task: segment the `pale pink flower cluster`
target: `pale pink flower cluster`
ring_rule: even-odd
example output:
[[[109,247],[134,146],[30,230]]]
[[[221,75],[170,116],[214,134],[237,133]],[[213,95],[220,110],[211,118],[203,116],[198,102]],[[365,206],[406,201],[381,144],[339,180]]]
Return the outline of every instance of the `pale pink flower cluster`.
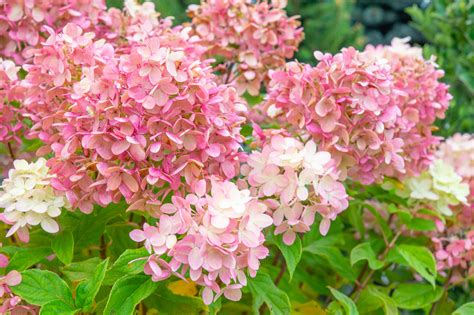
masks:
[[[456,134],[441,143],[437,152],[437,157],[441,159],[453,167],[457,174],[461,176],[464,182],[468,184],[470,188],[470,193],[468,197],[468,203],[470,204],[460,206],[453,209],[457,217],[456,228],[470,228],[474,223],[474,136],[469,134]]]
[[[380,180],[385,176],[402,177],[406,175],[416,175],[427,168],[434,159],[435,146],[440,140],[431,133],[435,119],[442,118],[451,98],[447,91],[447,86],[437,80],[443,76],[442,70],[437,70],[433,60],[427,61],[410,53],[402,54],[395,41],[394,46],[374,48],[359,52],[352,48],[348,48],[335,55],[314,53],[319,62],[316,67],[293,62],[288,63],[283,71],[272,71],[268,97],[262,108],[269,115],[275,117],[283,117],[283,122],[287,122],[297,128],[305,128],[322,149],[331,153],[337,161],[344,177],[346,170],[348,176],[367,185]],[[393,53],[388,58],[388,52]]]
[[[294,241],[297,233],[308,232],[315,219],[315,213],[321,214],[322,219],[319,227],[321,234],[326,235],[329,229],[331,220],[335,220],[336,216],[348,207],[348,196],[343,185],[338,179],[339,174],[330,153],[318,150],[314,141],[310,140],[305,144],[294,138],[279,134],[273,136],[263,146],[261,151],[254,151],[248,156],[247,165],[243,170],[253,195],[262,200],[272,209],[273,222],[276,227],[275,234],[283,234],[283,242],[290,246]]]
[[[48,163],[56,177],[52,183],[57,190],[64,191],[71,204],[87,213],[91,211],[94,203],[103,206],[118,201],[124,196],[133,209],[148,210],[155,207],[169,193],[186,187],[191,191],[198,180],[214,175],[224,178],[233,178],[239,172],[240,126],[246,119],[240,114],[247,108],[240,100],[234,88],[216,84],[209,64],[195,59],[186,32],[178,30],[131,44],[127,52],[115,48],[103,39],[95,40],[93,33],[83,31],[81,27],[71,22],[59,34],[52,31],[41,49],[36,49],[32,65],[24,65],[28,73],[22,84],[28,91],[24,104],[28,116],[34,123],[31,134],[47,144],[37,153],[44,154],[52,151],[53,156]]]
[[[335,55],[315,53],[315,57],[321,62],[315,67],[294,62],[288,63],[285,69],[271,72],[271,79],[268,96],[263,108],[270,116],[282,116],[284,122],[288,122],[296,128],[305,128],[312,136],[322,150],[330,152],[342,172],[342,180],[347,175],[366,184],[370,184],[384,175],[393,175],[397,172],[404,172],[404,163],[402,155],[403,140],[396,135],[396,121],[400,115],[400,111],[395,101],[390,67],[384,62],[352,48],[348,48]]]
[[[23,0],[0,0],[0,56],[4,56],[12,58],[19,64],[33,56],[33,49],[39,46],[42,41],[45,40],[43,26],[48,26],[53,28],[62,27],[68,23],[73,22],[79,25],[84,29],[98,31],[102,24],[102,19],[105,18],[106,6],[104,0],[59,0],[45,1]]]
[[[437,152],[437,156],[453,167],[458,175],[459,175],[469,182],[474,179],[474,136],[470,134],[456,134],[451,137],[446,139],[439,147]]]
[[[365,52],[372,55],[376,58],[385,58],[390,65],[393,78],[394,88],[399,97],[397,101],[401,114],[397,122],[399,130],[398,136],[404,140],[403,151],[403,156],[406,166],[407,175],[417,175],[424,170],[432,163],[440,138],[432,135],[434,121],[438,118],[443,118],[452,98],[448,91],[448,86],[439,80],[445,75],[443,70],[438,69],[433,55],[429,60],[425,60],[422,55],[422,48],[412,47],[408,44],[409,38],[400,39],[395,37],[390,46],[367,47]]]
[[[438,270],[446,271],[457,267],[462,270],[466,270],[470,276],[474,274],[474,231],[470,231],[463,237],[454,236],[448,237],[436,237],[432,238],[435,250],[435,256],[437,260],[437,266]]]
[[[19,311],[25,307],[18,305],[21,301],[20,297],[13,294],[10,287],[18,285],[22,279],[21,274],[15,270],[11,270],[5,275],[0,277],[0,314],[9,314],[14,311]],[[3,254],[0,254],[0,268],[6,268],[9,263],[8,257]]]
[[[135,230],[130,233],[131,238],[138,242],[144,241],[150,255],[145,266],[145,273],[151,275],[154,281],[159,281],[167,278],[173,274],[183,278],[189,278],[203,287],[202,296],[205,303],[210,304],[222,295],[231,300],[240,300],[242,287],[247,284],[247,273],[253,278],[259,268],[260,260],[268,255],[268,249],[263,246],[264,238],[262,229],[272,224],[272,218],[266,213],[267,209],[265,204],[252,197],[249,190],[240,190],[233,182],[212,180],[210,192],[206,194],[206,181],[200,181],[196,188],[196,194],[189,194],[184,198],[173,195],[171,203],[163,204],[160,208],[159,222],[154,226],[145,224],[142,230]]]
[[[223,79],[225,83],[231,82],[237,87],[238,93],[242,94],[246,91],[252,95],[258,95],[263,81],[267,80],[268,69],[273,69],[284,65],[285,59],[292,58],[304,36],[297,17],[288,17],[283,9],[286,5],[286,1],[279,1],[223,0],[205,0],[199,5],[191,5],[187,11],[192,20],[192,25],[195,34],[201,38],[201,44],[207,48],[206,56],[211,57],[222,56],[227,62],[222,65]]]
[[[21,89],[15,86],[18,82],[18,72],[20,67],[16,66],[14,62],[10,60],[4,60],[0,57],[0,142],[5,144],[9,142],[21,142],[20,138],[23,124],[19,118],[19,112],[18,107],[13,106],[10,102],[20,99],[21,95]]]

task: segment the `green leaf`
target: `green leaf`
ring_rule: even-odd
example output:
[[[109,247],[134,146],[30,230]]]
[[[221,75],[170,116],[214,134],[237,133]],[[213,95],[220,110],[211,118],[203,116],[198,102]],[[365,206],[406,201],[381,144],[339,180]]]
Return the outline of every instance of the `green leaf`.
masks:
[[[382,305],[384,309],[384,314],[387,315],[398,315],[399,313],[397,307],[397,305],[393,299],[383,292],[380,291],[376,286],[370,285],[368,288],[368,293],[377,298],[382,302]]]
[[[342,254],[338,248],[334,246],[326,244],[323,239],[311,244],[302,249],[303,250],[314,254],[322,257],[326,259],[331,267],[340,275],[349,280],[355,281],[356,276],[351,266],[349,259],[342,255]]]
[[[453,315],[470,315],[474,314],[474,302],[470,302],[463,305],[454,311]]]
[[[344,294],[333,288],[328,286],[328,288],[336,299],[339,301],[345,311],[346,315],[358,315],[359,313],[355,304],[349,297]]]
[[[71,263],[73,259],[74,249],[74,242],[73,233],[69,231],[63,231],[52,240],[51,247],[55,254],[57,255],[58,259],[66,265]]]
[[[70,315],[76,313],[76,310],[69,305],[64,302],[60,300],[54,300],[42,306],[40,310],[40,315]]]
[[[144,247],[136,249],[128,249],[123,252],[107,272],[104,280],[104,284],[112,284],[119,279],[126,275],[131,274],[136,274],[141,273],[146,262],[146,260],[141,258],[147,257],[148,252]]]
[[[86,311],[88,311],[94,300],[101,286],[105,276],[108,264],[108,258],[98,265],[94,274],[91,278],[80,283],[76,289],[76,306]]]
[[[105,315],[113,314],[116,315],[130,315],[134,312],[136,305],[149,296],[155,291],[159,284],[158,282],[153,282],[149,276],[143,275],[127,275],[116,282],[113,286],[108,299],[104,312]]]
[[[256,277],[248,280],[248,285],[254,299],[253,306],[258,315],[258,310],[262,303],[265,302],[270,310],[271,314],[278,315],[282,314],[283,315],[289,314],[291,310],[290,301],[288,295],[283,291],[277,287],[275,285],[269,275],[262,272],[259,272]]]
[[[22,272],[22,280],[20,284],[11,288],[14,293],[31,304],[42,306],[50,302],[58,300],[72,307],[75,305],[72,297],[72,293],[66,283],[56,274],[50,271],[35,269],[31,269]]]
[[[294,243],[290,246],[284,244],[281,234],[274,237],[275,243],[282,253],[285,259],[288,269],[290,277],[290,282],[294,272],[298,264],[301,259],[302,253],[302,246],[300,238],[297,236]]]
[[[47,247],[39,247],[35,248],[23,248],[17,252],[13,255],[7,268],[7,271],[15,270],[22,271],[32,266],[40,261],[50,254],[51,254],[51,249]]]
[[[96,257],[80,262],[76,262],[60,268],[61,272],[71,281],[80,281],[91,278],[94,274],[97,267],[102,260],[97,257]]]
[[[394,290],[393,294],[393,298],[397,304],[399,308],[410,310],[421,309],[430,305],[440,299],[443,293],[442,287],[436,287],[434,290],[432,286],[426,284],[418,283],[402,283]]]
[[[383,261],[378,260],[376,254],[372,248],[370,243],[369,242],[365,242],[365,243],[360,244],[353,248],[351,252],[350,257],[351,265],[353,265],[358,262],[363,260],[367,260],[370,268],[374,270],[376,270],[381,269],[384,265]]]
[[[436,269],[436,262],[434,257],[430,250],[425,247],[421,246],[409,245],[403,244],[396,247],[399,254],[404,258],[405,262],[430,283],[431,283],[434,289],[435,285],[435,281],[437,272]]]
[[[412,230],[419,231],[432,231],[436,230],[436,226],[433,220],[424,219],[420,218],[413,218],[413,219],[406,223],[406,227]]]

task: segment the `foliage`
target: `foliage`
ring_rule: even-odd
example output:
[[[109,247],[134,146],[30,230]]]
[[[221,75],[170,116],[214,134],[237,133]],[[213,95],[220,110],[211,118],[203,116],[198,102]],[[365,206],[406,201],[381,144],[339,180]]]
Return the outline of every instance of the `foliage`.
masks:
[[[107,4],[124,10],[108,9],[101,0],[80,2],[65,0],[66,11],[60,1],[28,4],[7,1],[0,9],[0,50],[0,139],[6,171],[0,189],[0,242],[0,314],[252,314],[472,314],[474,307],[474,136],[466,134],[442,140],[432,134],[436,119],[443,117],[451,98],[441,72],[430,59],[424,59],[419,48],[409,46],[405,40],[396,40],[389,46],[339,49],[343,46],[362,45],[359,28],[350,24],[351,1],[290,1],[285,12],[286,1],[204,0],[189,10],[190,18],[184,25],[186,1],[154,1],[161,15],[157,15],[153,3],[111,1]],[[459,0],[449,5],[437,0],[425,14],[414,7],[410,10],[421,30],[434,36],[426,50],[438,54],[456,101],[468,101],[472,91],[472,32],[462,36],[452,25],[471,27],[470,4]],[[301,13],[307,41],[296,54],[303,35],[296,13]],[[449,130],[470,130],[468,125],[454,126],[448,120]],[[456,104],[447,119],[462,115]],[[173,27],[166,15],[176,16]],[[309,18],[320,12],[319,21]],[[461,56],[454,66],[452,56]]]
[[[426,56],[435,55],[437,64],[446,72],[445,81],[450,84],[450,91],[454,97],[446,118],[439,124],[440,128],[439,133],[444,136],[449,136],[456,132],[467,132],[472,133],[474,129],[474,124],[471,119],[474,115],[474,28],[474,2],[470,0],[433,0],[427,9],[423,10],[417,7],[408,8],[408,12],[414,21],[414,26],[420,30],[429,43],[424,48]]]

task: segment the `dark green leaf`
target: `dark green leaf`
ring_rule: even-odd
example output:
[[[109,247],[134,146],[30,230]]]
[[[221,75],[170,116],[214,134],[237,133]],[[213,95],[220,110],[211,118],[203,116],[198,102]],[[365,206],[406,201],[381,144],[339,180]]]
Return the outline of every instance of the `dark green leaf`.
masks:
[[[86,311],[88,311],[94,300],[101,286],[104,279],[108,264],[108,259],[99,264],[93,276],[89,279],[85,280],[79,284],[76,290],[76,306]]]
[[[127,275],[116,282],[113,286],[108,299],[104,312],[105,315],[129,315],[133,314],[136,306],[138,304],[144,299],[151,295],[155,291],[159,284],[158,282],[153,282],[149,276],[143,275]]]
[[[137,249],[128,249],[124,251],[107,272],[104,280],[104,284],[112,284],[119,279],[125,275],[132,274],[137,274],[143,272],[143,267],[146,262],[146,259],[140,259],[148,256],[148,251],[144,248],[139,248]]]
[[[385,293],[381,291],[378,287],[372,285],[368,287],[368,293],[377,298],[382,302],[382,305],[384,309],[384,314],[387,315],[398,315],[398,312],[397,305],[394,300]]]
[[[435,302],[442,296],[443,292],[442,288],[436,287],[435,289],[430,285],[418,283],[402,283],[397,287],[393,293],[393,298],[397,304],[399,308],[410,310],[421,309]]]
[[[330,245],[326,245],[323,238],[323,240],[314,242],[313,244],[306,246],[303,250],[325,258],[328,262],[331,268],[332,268],[339,274],[345,278],[352,281],[356,280],[356,276],[354,272],[348,258],[344,257],[338,248]]]
[[[286,293],[277,287],[275,285],[269,275],[259,271],[255,278],[248,279],[248,285],[254,299],[254,305],[253,303],[254,310],[258,312],[259,308],[263,302],[266,303],[272,314],[277,315],[285,315],[290,313],[291,308],[289,299]]]
[[[434,257],[430,250],[422,246],[418,246],[402,244],[396,247],[398,252],[403,258],[408,266],[412,267],[413,269],[429,282],[432,284],[433,288],[435,287],[436,271],[436,262]]]
[[[32,266],[51,254],[51,249],[46,247],[40,247],[36,248],[24,248],[20,250],[13,255],[7,268],[7,271],[13,270],[22,271]]]
[[[68,231],[64,231],[59,234],[54,236],[53,241],[52,239],[51,247],[54,252],[57,256],[60,261],[67,265],[71,263],[73,259],[74,249],[74,240],[72,232]]]
[[[374,270],[376,270],[381,269],[384,265],[383,261],[378,260],[376,254],[372,248],[370,243],[366,242],[358,245],[351,251],[350,257],[351,265],[353,265],[358,262],[363,260],[367,260],[370,268]]]
[[[335,298],[339,301],[343,308],[346,314],[347,315],[358,315],[359,313],[355,304],[349,297],[335,289],[331,287],[328,287],[331,292]]]
[[[72,263],[68,265],[61,268],[61,272],[71,281],[80,281],[91,278],[94,274],[97,267],[101,262],[101,258],[95,257],[84,261]]]
[[[66,283],[56,274],[50,271],[35,269],[22,271],[22,280],[19,285],[12,287],[12,291],[30,304],[38,305],[42,306],[50,302],[58,300],[72,307],[75,305],[72,297],[72,293]]]
[[[474,302],[470,302],[463,305],[454,311],[453,315],[470,315],[474,314]]]
[[[282,253],[285,259],[288,269],[290,277],[290,282],[294,272],[301,258],[302,254],[302,247],[300,238],[297,236],[294,243],[290,246],[284,244],[281,235],[274,236],[275,243]]]
[[[68,304],[61,300],[54,300],[42,306],[40,310],[40,315],[69,315],[73,314],[77,311],[75,309]]]

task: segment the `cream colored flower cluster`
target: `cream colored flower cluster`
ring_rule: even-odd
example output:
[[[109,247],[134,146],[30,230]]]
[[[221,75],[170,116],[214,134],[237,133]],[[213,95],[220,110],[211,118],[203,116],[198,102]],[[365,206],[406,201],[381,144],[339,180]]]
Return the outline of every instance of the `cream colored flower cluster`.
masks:
[[[0,192],[0,208],[4,208],[4,218],[13,225],[8,232],[7,237],[12,235],[20,229],[26,229],[30,226],[35,226],[40,224],[43,229],[51,234],[59,231],[59,224],[52,218],[58,217],[61,213],[61,208],[65,205],[66,201],[64,197],[56,195],[50,183],[49,169],[46,165],[46,160],[42,158],[33,163],[29,163],[24,160],[14,160],[14,168],[9,171],[8,177],[3,181]]]
[[[436,210],[445,215],[451,215],[452,213],[449,207],[463,203],[467,203],[467,197],[469,194],[469,188],[468,184],[462,182],[462,177],[458,175],[450,165],[441,160],[436,160],[427,171],[423,172],[420,176],[407,178],[404,183],[405,188],[401,194],[416,200],[420,200],[433,205]]]

